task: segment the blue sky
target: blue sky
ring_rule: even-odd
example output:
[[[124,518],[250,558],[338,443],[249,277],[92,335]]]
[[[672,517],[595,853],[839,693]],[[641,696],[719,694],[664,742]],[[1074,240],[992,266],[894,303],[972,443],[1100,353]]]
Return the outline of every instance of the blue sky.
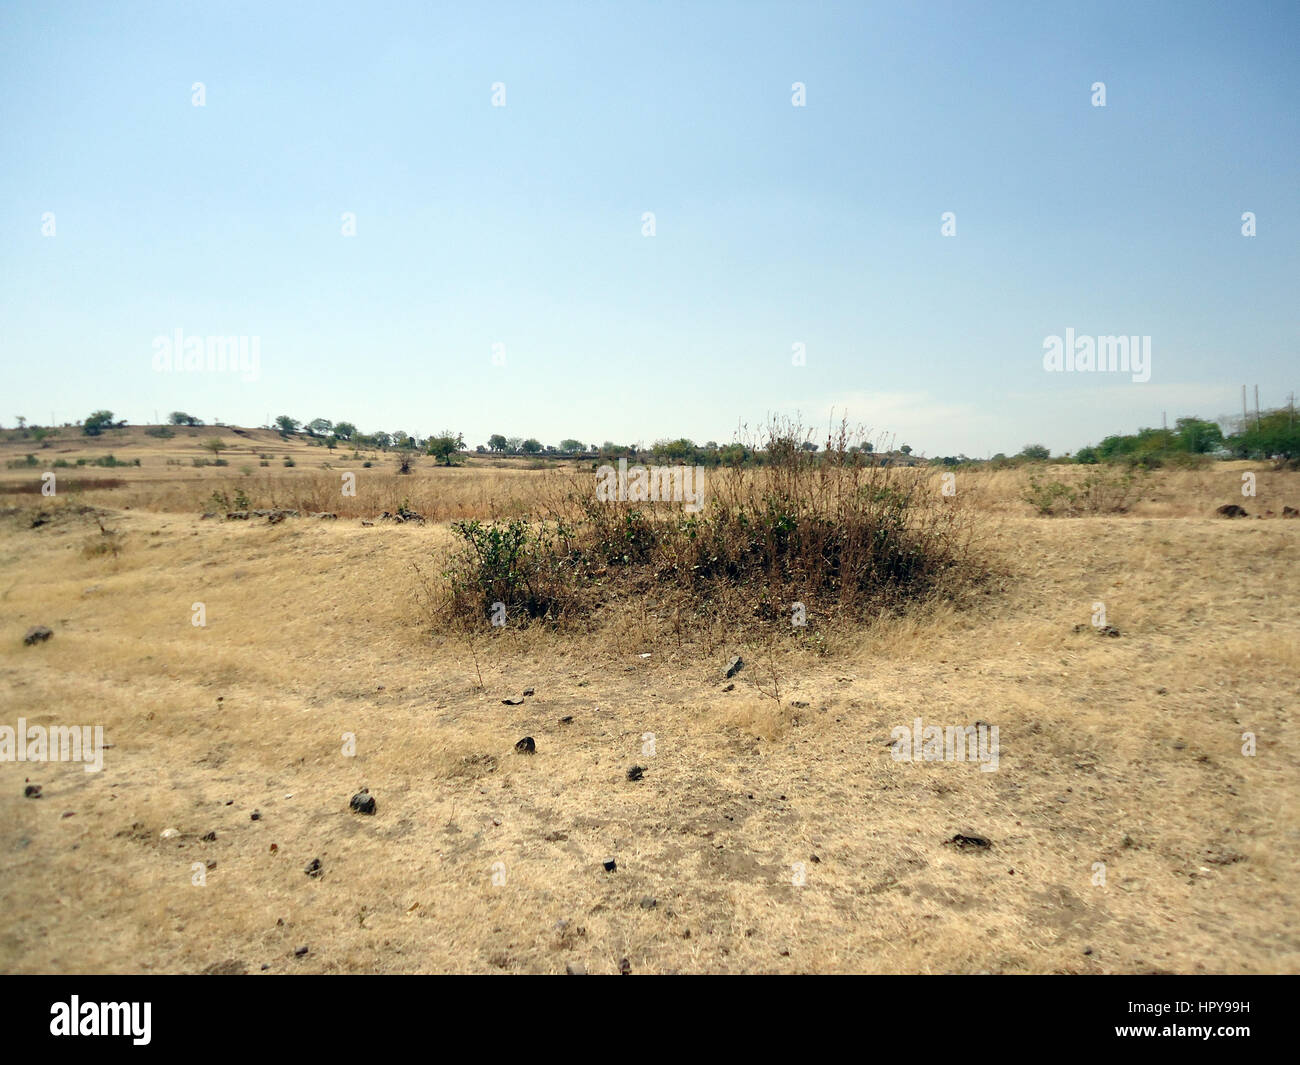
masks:
[[[475,444],[493,434],[626,442],[678,436],[727,441],[738,425],[792,412],[823,426],[832,409],[928,454],[1011,452],[1034,440],[1060,451],[1189,412],[1212,416],[1240,410],[1240,384],[1259,385],[1263,404],[1281,404],[1296,382],[1300,265],[1300,8],[1293,4],[463,4],[5,3],[0,8],[0,424],[74,420],[104,406],[137,423],[179,408],[210,420],[256,425],[281,413],[421,434],[453,427]],[[1151,379],[1043,370],[1043,339],[1066,332],[1151,336]],[[154,337],[260,337],[259,377],[154,371]],[[341,235],[343,212],[356,213],[356,237]],[[956,214],[956,236],[941,236],[942,213]],[[806,107],[791,106],[793,82],[806,85]],[[1257,236],[1241,235],[1244,211],[1256,214]],[[1091,105],[1095,81],[1106,83],[1106,107]],[[655,213],[655,236],[642,236],[643,212]],[[505,107],[491,106],[495,82],[505,83]],[[193,83],[204,83],[205,106],[192,106]],[[806,365],[792,365],[793,344],[805,345]]]

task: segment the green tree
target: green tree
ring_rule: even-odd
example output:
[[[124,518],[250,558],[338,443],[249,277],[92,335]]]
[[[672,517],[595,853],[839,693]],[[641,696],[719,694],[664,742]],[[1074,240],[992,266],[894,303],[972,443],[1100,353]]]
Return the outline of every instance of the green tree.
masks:
[[[521,443],[521,449],[528,454],[536,454],[542,450],[542,444],[534,438],[528,438]]]
[[[489,437],[488,446],[493,452],[504,452],[508,445],[507,438],[501,434],[493,434]]]
[[[308,435],[313,436],[323,436],[329,433],[334,427],[333,423],[327,419],[321,418],[316,418],[306,424],[304,427]]]
[[[219,437],[211,437],[206,439],[202,442],[202,446],[213,453],[214,457],[219,457],[221,451],[227,449],[228,445]]]
[[[425,445],[427,453],[437,458],[446,466],[450,466],[452,456],[464,447],[463,434],[446,430],[428,438]]]
[[[1023,447],[1019,457],[1031,461],[1045,461],[1049,459],[1051,455],[1050,451],[1046,446],[1039,444],[1029,444]]]
[[[1217,423],[1193,417],[1183,417],[1176,420],[1175,430],[1179,438],[1181,449],[1193,454],[1205,454],[1223,445],[1223,434]]]
[[[356,428],[354,424],[346,421],[341,421],[334,424],[333,429],[334,435],[340,439],[350,441],[356,433]]]
[[[559,447],[559,451],[572,453],[584,450],[582,442],[576,439],[569,438],[561,441]]]
[[[286,415],[280,415],[275,420],[276,425],[278,426],[282,437],[292,434],[297,432],[301,425],[301,422]]]
[[[113,412],[108,410],[98,410],[84,420],[82,428],[85,435],[94,436],[100,435],[104,429],[114,427]]]

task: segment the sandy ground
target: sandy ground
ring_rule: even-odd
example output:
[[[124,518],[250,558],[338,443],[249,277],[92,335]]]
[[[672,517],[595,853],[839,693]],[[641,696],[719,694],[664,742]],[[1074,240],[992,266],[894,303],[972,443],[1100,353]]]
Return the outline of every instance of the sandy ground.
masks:
[[[1003,574],[974,605],[830,634],[831,656],[639,643],[630,629],[587,640],[508,631],[467,644],[429,633],[411,563],[427,568],[446,527],[362,526],[356,521],[223,522],[135,509],[104,515],[114,554],[93,515],[68,511],[33,529],[29,509],[0,518],[0,725],[103,725],[109,748],[98,774],[76,764],[0,762],[0,970],[8,972],[740,972],[1300,972],[1297,680],[1300,522],[1146,517],[1063,519],[1010,516],[988,523],[987,542]],[[891,729],[924,724],[999,726],[999,766],[894,760]],[[378,802],[373,817],[350,811],[348,799],[364,785]],[[1097,601],[1120,636],[1102,637],[1089,624]],[[24,647],[22,634],[38,623],[54,630],[48,642]],[[746,659],[733,681],[721,675],[732,652]],[[956,833],[988,840],[988,848],[947,843]],[[513,750],[528,735],[537,753]]]

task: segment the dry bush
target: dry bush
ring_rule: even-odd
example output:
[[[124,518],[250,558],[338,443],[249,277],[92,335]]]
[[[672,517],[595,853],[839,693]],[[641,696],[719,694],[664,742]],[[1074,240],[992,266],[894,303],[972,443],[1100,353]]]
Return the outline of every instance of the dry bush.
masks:
[[[762,453],[763,466],[735,464],[709,477],[707,502],[694,514],[675,502],[599,500],[592,478],[572,474],[562,483],[553,481],[531,514],[488,521],[471,520],[452,522],[461,543],[445,560],[446,593],[440,620],[483,624],[502,603],[508,623],[592,621],[608,607],[633,601],[662,617],[677,634],[714,621],[747,626],[776,624],[806,639],[815,636],[799,616],[859,618],[934,595],[956,595],[983,571],[975,560],[968,511],[933,490],[924,471],[884,466],[854,446],[862,436],[842,424],[821,454],[804,450],[802,428],[794,422],[773,422],[751,450]]]

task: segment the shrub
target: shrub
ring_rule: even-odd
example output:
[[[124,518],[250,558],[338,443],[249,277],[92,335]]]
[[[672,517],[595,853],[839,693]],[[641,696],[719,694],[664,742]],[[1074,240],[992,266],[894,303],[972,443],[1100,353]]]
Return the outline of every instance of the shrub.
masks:
[[[790,623],[792,605],[816,603],[820,618],[837,613],[860,617],[936,594],[954,594],[981,569],[972,559],[965,512],[929,489],[920,471],[877,465],[866,451],[852,451],[846,425],[821,455],[805,449],[797,425],[776,422],[767,429],[767,462],[762,470],[736,464],[713,475],[709,501],[695,514],[671,503],[598,501],[591,477],[575,475],[542,515],[493,522],[461,521],[451,525],[460,542],[447,560],[445,617],[462,622],[484,619],[495,603],[503,603],[512,624],[525,619],[552,622],[591,615],[616,602],[633,602],[659,612],[736,624],[747,621]]]

